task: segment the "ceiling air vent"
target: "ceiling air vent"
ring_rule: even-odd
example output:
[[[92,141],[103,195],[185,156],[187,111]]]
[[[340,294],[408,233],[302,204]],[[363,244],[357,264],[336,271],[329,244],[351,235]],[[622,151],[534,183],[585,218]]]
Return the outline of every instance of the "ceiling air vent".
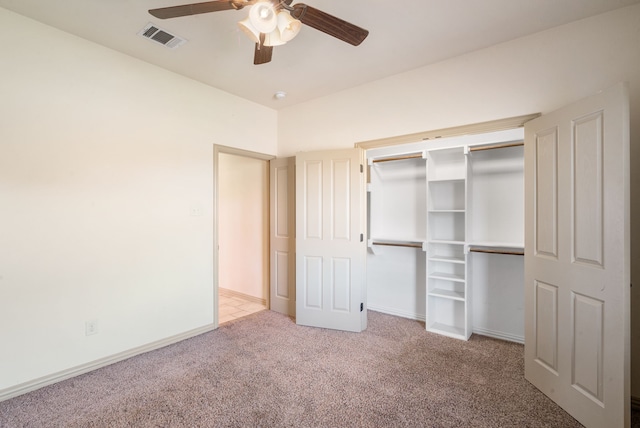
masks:
[[[174,49],[180,46],[186,42],[186,40],[170,33],[158,27],[151,23],[149,23],[137,34],[154,41],[163,45],[168,48]]]

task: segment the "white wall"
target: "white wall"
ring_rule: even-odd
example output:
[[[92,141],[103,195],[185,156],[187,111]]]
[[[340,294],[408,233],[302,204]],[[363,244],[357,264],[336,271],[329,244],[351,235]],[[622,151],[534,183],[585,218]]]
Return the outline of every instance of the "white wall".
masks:
[[[214,310],[213,281],[213,144],[219,144],[275,154],[277,141],[276,112],[203,85],[0,9],[0,38],[6,42],[0,53],[0,390],[0,398],[38,379],[169,337],[212,326]],[[85,336],[86,320],[98,320],[98,335]]]
[[[624,80],[631,82],[634,109],[637,118],[640,108],[640,33],[640,5],[635,5],[444,61],[281,110],[278,115],[279,127],[278,156],[289,156],[298,151],[351,147],[357,142],[480,122],[539,112],[548,112]]]
[[[278,156],[289,156],[298,151],[351,147],[357,142],[493,120],[538,112],[549,112],[621,81],[629,81],[631,100],[631,201],[632,235],[632,308],[640,308],[640,219],[640,48],[640,5],[635,5],[498,45],[292,107],[278,112],[279,131]],[[640,398],[640,314],[632,311],[632,395]]]
[[[269,241],[269,162],[264,160],[224,153],[218,153],[218,257],[219,261],[218,272],[218,287],[266,300],[269,294],[269,259],[268,255]]]

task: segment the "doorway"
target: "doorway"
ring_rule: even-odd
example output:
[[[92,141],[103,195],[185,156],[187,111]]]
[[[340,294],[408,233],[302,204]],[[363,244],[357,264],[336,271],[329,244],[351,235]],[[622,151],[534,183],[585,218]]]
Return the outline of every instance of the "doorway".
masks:
[[[216,243],[215,252],[218,325],[269,308],[269,162],[270,156],[225,147],[217,146],[215,150],[216,192]]]

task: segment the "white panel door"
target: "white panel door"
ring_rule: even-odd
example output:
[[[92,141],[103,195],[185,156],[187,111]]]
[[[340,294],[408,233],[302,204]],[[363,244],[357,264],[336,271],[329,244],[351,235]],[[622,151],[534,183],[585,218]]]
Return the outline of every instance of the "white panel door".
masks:
[[[296,156],[296,323],[303,325],[359,332],[366,328],[364,257],[366,246],[362,234],[364,230],[363,215],[364,175],[361,171],[361,149],[304,153]]]
[[[532,383],[587,427],[628,427],[630,422],[629,347],[630,332],[629,143],[628,99],[626,86],[619,85],[597,95],[527,123],[525,129],[525,376]]]
[[[295,316],[295,188],[295,158],[286,158],[274,159],[270,161],[270,257],[270,309],[289,316]]]

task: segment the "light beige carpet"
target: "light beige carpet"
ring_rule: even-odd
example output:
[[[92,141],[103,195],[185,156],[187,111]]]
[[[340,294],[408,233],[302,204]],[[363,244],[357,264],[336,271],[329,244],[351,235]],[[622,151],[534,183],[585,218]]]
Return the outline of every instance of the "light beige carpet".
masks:
[[[291,319],[270,311],[264,311],[240,320],[230,322],[217,330],[0,403],[0,427],[414,427],[578,427],[577,422],[523,378],[523,346],[474,335],[468,342],[450,339],[425,332],[423,323],[369,311],[369,329],[359,334],[296,326]]]

